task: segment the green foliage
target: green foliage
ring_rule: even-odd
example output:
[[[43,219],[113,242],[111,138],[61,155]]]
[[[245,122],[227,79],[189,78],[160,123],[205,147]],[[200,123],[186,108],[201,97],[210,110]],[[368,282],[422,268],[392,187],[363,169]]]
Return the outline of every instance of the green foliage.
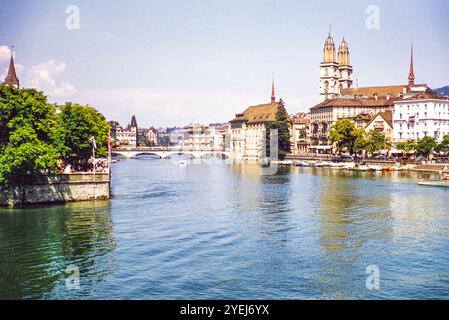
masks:
[[[356,129],[356,138],[354,144],[354,152],[355,154],[359,154],[363,153],[366,149],[367,144],[366,133],[364,129]]]
[[[447,136],[444,136],[442,142],[439,144],[437,146],[435,150],[435,151],[440,152],[442,152],[448,154],[449,152],[449,135],[445,135]]]
[[[432,153],[434,152],[437,146],[437,144],[434,138],[432,137],[427,136],[418,141],[416,146],[416,150],[417,154],[422,155],[427,157]]]
[[[51,139],[51,131],[55,124],[56,120],[55,107],[47,102],[46,97],[41,93],[33,89],[23,89],[19,90],[5,85],[0,85],[0,184],[18,182],[22,175],[31,175],[54,170],[58,156]]]
[[[382,150],[388,149],[388,145],[387,144],[385,135],[381,132],[377,130],[372,130],[370,131],[369,131],[366,138],[366,142],[365,149],[368,153],[368,154],[372,155]]]
[[[85,169],[86,164],[86,160],[92,156],[92,143],[91,138],[95,137],[97,145],[96,153],[96,157],[103,157],[107,155],[107,147],[108,125],[104,117],[93,108],[69,103],[60,107],[60,111],[55,129],[53,135],[56,146],[62,160],[66,163],[72,165],[76,170]]]
[[[417,146],[417,142],[416,141],[412,139],[408,139],[408,140],[402,142],[398,142],[396,145],[396,149],[397,149],[404,152],[405,153],[410,153],[416,151]]]
[[[336,122],[332,127],[330,131],[330,142],[336,144],[336,148],[338,153],[345,151],[349,152],[352,155],[359,151],[363,148],[365,143],[363,139],[363,131],[356,128],[354,123],[348,119],[343,119]]]
[[[287,154],[291,153],[290,128],[290,121],[282,98],[279,102],[276,114],[276,120],[267,125],[266,129],[267,131],[267,145],[266,143],[267,151],[267,156],[271,155],[270,154],[270,130],[278,130],[278,155],[281,160],[285,158]]]
[[[91,156],[92,149],[91,136],[96,137],[98,147],[97,154],[105,157],[107,150],[107,138],[108,126],[102,115],[92,108],[69,104],[61,108],[61,113],[57,114],[55,105],[49,104],[44,94],[33,89],[17,89],[4,85],[0,85],[0,184],[19,184],[24,175],[30,176],[46,173],[52,174],[58,171],[58,163],[62,160],[66,163],[79,164],[88,160]]]

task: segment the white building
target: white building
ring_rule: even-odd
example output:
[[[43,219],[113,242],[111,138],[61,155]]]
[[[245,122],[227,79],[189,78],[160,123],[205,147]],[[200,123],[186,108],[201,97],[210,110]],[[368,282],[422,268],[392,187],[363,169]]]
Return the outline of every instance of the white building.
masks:
[[[138,128],[136,119],[134,115],[133,114],[131,121],[131,122],[126,128],[118,127],[116,129],[116,142],[118,146],[123,147],[129,147],[133,148],[137,147]]]
[[[418,140],[428,136],[432,137],[439,143],[444,136],[449,134],[449,98],[441,97],[431,93],[421,93],[407,98],[401,101],[397,101],[394,105],[393,120],[394,142],[400,142],[409,139]]]

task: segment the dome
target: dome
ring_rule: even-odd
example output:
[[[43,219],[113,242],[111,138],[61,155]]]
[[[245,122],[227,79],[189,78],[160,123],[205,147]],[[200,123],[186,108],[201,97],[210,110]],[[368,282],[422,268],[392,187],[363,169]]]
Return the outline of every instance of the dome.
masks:
[[[348,51],[349,49],[348,44],[344,38],[344,36],[342,41],[343,42],[341,42],[339,47],[339,51]]]
[[[334,41],[331,35],[329,34],[328,38],[326,39],[325,46],[335,46],[334,43]]]

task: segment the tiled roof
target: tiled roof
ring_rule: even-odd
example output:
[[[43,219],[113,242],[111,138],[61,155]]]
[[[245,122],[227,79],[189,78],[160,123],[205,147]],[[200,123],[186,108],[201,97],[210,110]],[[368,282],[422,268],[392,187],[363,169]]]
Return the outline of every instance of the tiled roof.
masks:
[[[275,121],[277,111],[280,103],[270,103],[268,104],[264,104],[253,106],[248,107],[243,113],[237,115],[231,122],[240,122],[255,123],[259,123]]]
[[[420,93],[410,97],[404,99],[405,101],[418,100],[435,99],[442,100],[449,100],[449,98],[442,96],[435,94],[437,93],[429,92],[423,92],[425,93]]]
[[[380,113],[373,117],[373,118],[369,124],[368,125],[368,126],[379,116],[383,118],[392,129],[393,127],[393,121],[392,112],[380,112]]]
[[[401,99],[397,98],[390,98],[389,100],[385,99],[355,99],[338,98],[334,99],[327,100],[311,108],[312,109],[316,109],[332,107],[376,107],[389,106],[393,106],[394,102]]]
[[[390,95],[394,97],[397,97],[404,93],[404,88],[406,92],[411,88],[407,85],[396,85],[394,86],[385,86],[369,87],[353,88],[341,89],[341,95],[343,96],[347,95],[352,96],[365,96],[369,98],[375,97],[376,93],[379,98],[384,98]],[[427,86],[424,84],[422,85],[415,85],[415,87],[420,86]]]

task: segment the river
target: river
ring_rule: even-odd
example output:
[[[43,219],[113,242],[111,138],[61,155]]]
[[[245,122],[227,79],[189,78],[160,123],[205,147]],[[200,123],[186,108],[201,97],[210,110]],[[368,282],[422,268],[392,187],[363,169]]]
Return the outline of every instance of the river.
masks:
[[[324,169],[282,167],[276,175],[261,175],[259,167],[250,165],[198,164],[183,167],[172,161],[143,158],[120,161],[113,166],[112,199],[108,201],[84,202],[24,209],[0,209],[0,298],[5,299],[425,299],[447,299],[449,295],[449,190],[417,186],[415,174],[387,173],[356,173]],[[71,286],[72,270],[79,268],[79,288]],[[374,266],[379,287],[366,286]]]

